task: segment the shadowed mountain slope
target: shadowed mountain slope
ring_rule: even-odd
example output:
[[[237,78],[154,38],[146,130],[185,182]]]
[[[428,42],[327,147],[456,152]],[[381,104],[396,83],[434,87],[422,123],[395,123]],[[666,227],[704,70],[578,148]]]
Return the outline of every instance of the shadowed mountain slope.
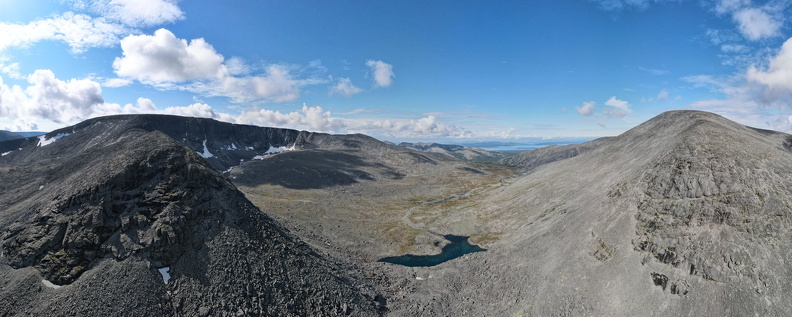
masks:
[[[2,141],[19,138],[24,137],[20,135],[19,134],[7,131],[0,130],[0,141]]]
[[[183,128],[202,130],[183,118],[152,116],[132,116],[95,119],[40,137],[2,142],[0,147],[15,151],[0,158],[0,279],[0,315],[169,315],[190,316],[223,315],[348,315],[368,316],[381,314],[382,300],[370,286],[353,272],[309,247],[255,207],[225,177],[209,166],[203,157],[168,135],[184,132],[178,129],[168,130],[184,121]],[[233,139],[234,144],[261,149],[300,141],[301,132],[279,129],[263,130],[264,139]],[[159,268],[170,271],[170,280],[164,284]],[[42,279],[63,287],[55,289],[45,286]],[[219,143],[223,133],[215,131],[220,137],[203,139]],[[202,142],[188,132],[185,139]]]

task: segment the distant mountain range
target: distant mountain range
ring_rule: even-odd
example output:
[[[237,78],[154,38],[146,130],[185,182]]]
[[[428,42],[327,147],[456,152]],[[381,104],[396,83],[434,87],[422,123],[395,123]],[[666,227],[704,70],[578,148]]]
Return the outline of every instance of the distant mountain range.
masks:
[[[459,159],[465,160],[491,162],[500,160],[511,155],[511,154],[498,151],[490,151],[475,147],[456,145],[432,143],[411,143],[403,142],[397,145],[403,147],[416,149],[422,151],[443,154]]]
[[[47,132],[12,132],[1,130],[0,131],[0,141],[27,137],[43,135]]]
[[[786,316],[792,309],[792,176],[792,135],[747,127],[708,112],[671,110],[620,135],[577,144],[553,145],[513,155],[468,146],[427,143],[389,144],[364,135],[337,135],[224,123],[209,119],[154,115],[115,116],[96,118],[42,135],[0,140],[0,316],[73,316],[521,316]],[[470,243],[477,252],[456,254],[442,263],[408,266],[378,261],[404,255],[418,259],[433,258],[449,249],[449,235]]]

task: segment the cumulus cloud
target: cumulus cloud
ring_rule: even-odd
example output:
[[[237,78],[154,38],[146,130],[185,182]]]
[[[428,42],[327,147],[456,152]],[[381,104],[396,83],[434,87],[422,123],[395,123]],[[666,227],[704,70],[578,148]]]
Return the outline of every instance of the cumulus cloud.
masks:
[[[746,77],[748,81],[762,85],[766,97],[772,98],[792,92],[792,38],[789,38],[782,46],[778,53],[769,60],[769,65],[766,70],[762,70],[752,65],[747,71]]]
[[[59,123],[67,123],[86,118],[93,112],[95,107],[104,104],[101,87],[99,83],[86,79],[73,79],[65,81],[56,78],[53,72],[49,70],[37,70],[27,78],[29,86],[23,89],[19,86],[6,86],[0,77],[0,117],[12,119],[20,119],[30,117],[47,119]]]
[[[380,60],[369,60],[365,63],[370,69],[371,73],[373,74],[374,82],[375,87],[387,87],[392,84],[392,80],[395,76],[391,64],[386,63]]]
[[[582,106],[581,107],[577,107],[575,108],[578,112],[579,113],[585,116],[590,116],[594,114],[594,109],[596,105],[596,103],[592,101],[593,102],[584,102]]]
[[[25,79],[23,78],[25,77],[20,74],[20,64],[18,63],[10,63],[6,64],[7,61],[2,58],[0,58],[0,73],[4,74],[10,77],[10,78],[19,79]]]
[[[361,88],[354,86],[350,78],[340,78],[335,85],[330,88],[330,94],[332,95],[336,94],[348,97],[350,97],[363,91]]]
[[[1,125],[0,126],[0,130],[13,131],[26,131],[24,132],[33,131],[37,131],[39,128],[38,124],[29,121],[24,119],[16,119],[11,122]]]
[[[144,83],[181,82],[188,80],[214,78],[221,76],[227,71],[223,64],[224,58],[210,45],[202,38],[192,40],[188,43],[185,39],[178,39],[171,31],[164,29],[159,29],[152,35],[131,35],[120,41],[123,57],[116,58],[113,64],[116,74],[122,77],[135,79]]]
[[[440,121],[435,115],[428,115],[418,118],[376,118],[346,119],[347,123],[351,132],[363,133],[388,137],[414,138],[419,137],[448,137],[461,138],[470,137],[474,135],[473,133],[455,125]]]
[[[177,106],[160,109],[149,98],[138,98],[134,104],[121,104],[105,102],[100,83],[87,79],[60,80],[49,70],[38,70],[27,77],[28,84],[26,87],[6,85],[0,76],[0,127],[15,131],[36,130],[43,121],[47,129],[53,129],[94,117],[121,114],[138,114],[149,113],[211,118],[226,122],[299,129],[319,132],[342,133],[360,132],[376,136],[386,136],[406,138],[415,137],[470,137],[472,133],[457,126],[440,121],[436,115],[428,115],[418,118],[339,118],[320,106],[310,106],[304,105],[298,111],[284,112],[255,107],[248,108],[237,115],[216,111],[211,105],[198,101],[186,106]]]
[[[250,69],[241,59],[233,58],[227,60],[203,39],[186,40],[177,38],[173,33],[166,29],[159,29],[152,35],[131,35],[121,40],[122,56],[115,59],[113,66],[117,75],[123,80],[134,80],[163,89],[184,90],[210,96],[221,96],[230,98],[233,102],[246,102],[264,99],[276,102],[294,101],[300,94],[300,86],[307,83],[293,78],[288,67],[280,65],[270,65],[265,68],[264,73],[258,76],[234,76],[249,73]]]
[[[233,101],[238,103],[252,101],[262,99],[267,99],[276,102],[283,102],[296,100],[300,95],[300,89],[301,82],[293,78],[287,67],[279,65],[270,65],[262,76],[255,76],[237,77],[224,75],[207,82],[197,82],[190,85],[178,88],[210,96],[222,96],[230,98]]]
[[[100,15],[108,19],[118,21],[130,26],[139,27],[154,26],[177,21],[184,18],[184,14],[174,1],[162,0],[72,0],[75,9],[88,10]]]
[[[718,15],[730,15],[732,19],[737,25],[739,32],[745,38],[752,41],[756,41],[768,38],[775,37],[781,35],[780,30],[783,25],[783,11],[786,4],[775,5],[770,3],[760,7],[755,7],[750,0],[721,0],[716,3],[714,10]],[[721,48],[725,51],[736,47]],[[716,45],[721,43],[715,43]]]
[[[613,118],[622,118],[629,114],[632,110],[631,111],[630,105],[627,101],[619,100],[614,96],[605,102],[605,105],[610,106],[610,108],[605,108],[605,113],[608,117]]]
[[[312,131],[327,132],[340,132],[346,125],[342,119],[332,117],[331,113],[324,110],[321,106],[309,107],[304,104],[301,110],[287,113],[265,109],[256,109],[243,111],[238,120],[239,123],[278,127],[287,127],[299,129],[307,129]]]
[[[762,10],[757,8],[748,8],[737,11],[733,13],[733,18],[738,25],[739,30],[747,39],[755,41],[780,35],[780,29],[782,25],[781,21]]]

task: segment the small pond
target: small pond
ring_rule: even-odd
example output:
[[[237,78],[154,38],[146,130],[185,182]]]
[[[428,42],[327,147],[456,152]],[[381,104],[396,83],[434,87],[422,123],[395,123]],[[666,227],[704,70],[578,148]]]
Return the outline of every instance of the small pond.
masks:
[[[440,254],[436,255],[416,255],[408,254],[400,256],[386,257],[379,260],[379,262],[383,262],[401,265],[411,267],[426,267],[435,266],[442,263],[462,256],[466,254],[475,252],[486,251],[486,249],[470,244],[467,236],[445,235],[443,237],[451,242],[444,246]]]

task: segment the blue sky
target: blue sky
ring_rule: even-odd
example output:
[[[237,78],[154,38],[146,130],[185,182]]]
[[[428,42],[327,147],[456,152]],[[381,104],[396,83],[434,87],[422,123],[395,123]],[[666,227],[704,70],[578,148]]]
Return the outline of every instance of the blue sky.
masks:
[[[223,121],[336,133],[364,133],[390,141],[440,141],[461,143],[482,140],[512,140],[525,138],[591,137],[616,135],[664,111],[676,109],[710,110],[751,126],[792,132],[789,102],[792,91],[792,47],[789,14],[791,1],[707,0],[363,1],[234,1],[112,0],[0,0],[0,130],[50,130],[96,116],[127,113],[163,113],[216,118]]]

